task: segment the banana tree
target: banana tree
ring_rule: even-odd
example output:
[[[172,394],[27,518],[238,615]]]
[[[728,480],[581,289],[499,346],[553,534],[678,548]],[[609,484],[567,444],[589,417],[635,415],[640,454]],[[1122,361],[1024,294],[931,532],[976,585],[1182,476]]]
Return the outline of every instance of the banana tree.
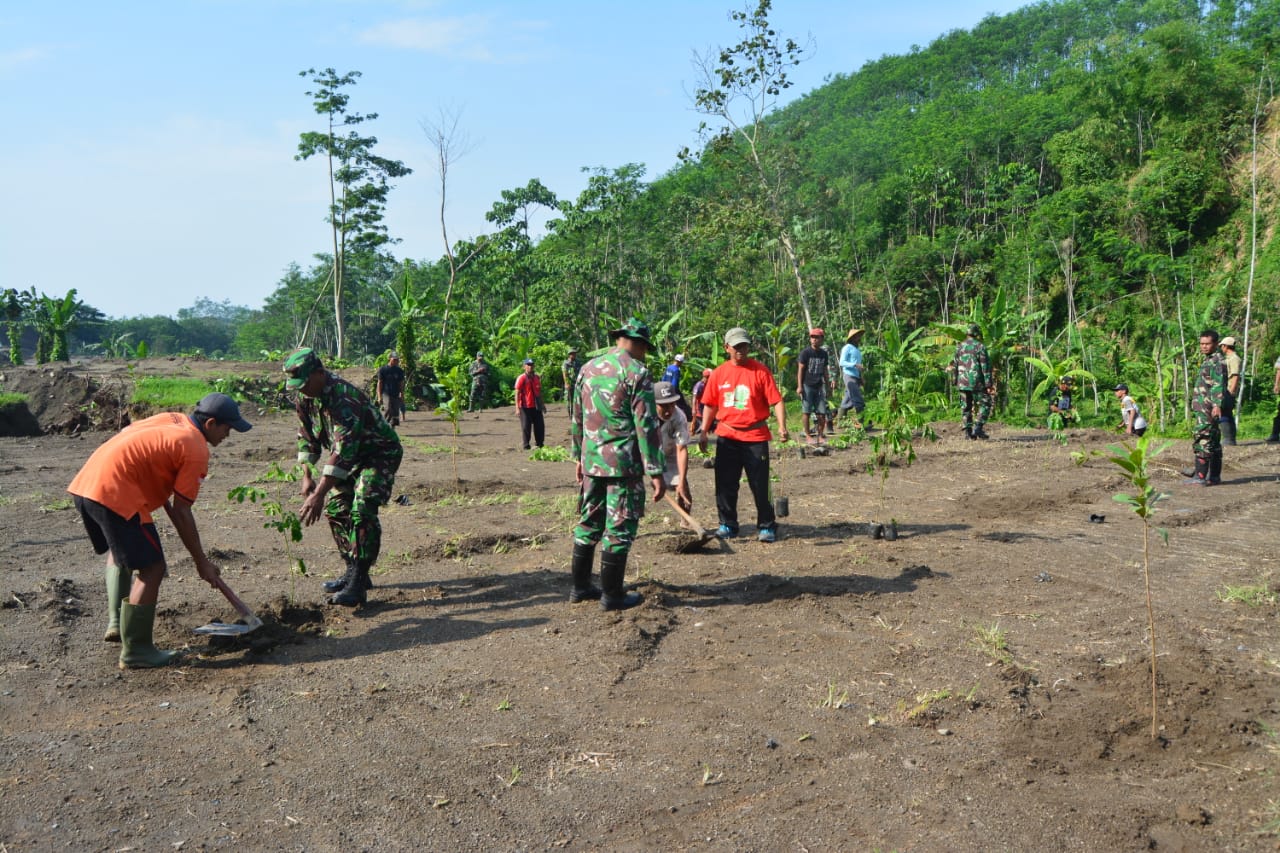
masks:
[[[412,263],[406,260],[404,264],[404,276],[399,291],[390,283],[383,283],[396,312],[381,330],[385,334],[396,332],[396,350],[405,374],[405,389],[409,394],[417,387],[418,371],[417,355],[419,344],[425,329],[433,319],[431,308],[428,301],[415,294],[412,285]]]
[[[40,300],[44,308],[41,317],[45,323],[45,331],[51,339],[51,347],[48,358],[52,361],[70,361],[68,340],[69,334],[79,323],[77,315],[79,310],[86,303],[75,298],[77,291],[73,288],[59,300],[42,294]]]

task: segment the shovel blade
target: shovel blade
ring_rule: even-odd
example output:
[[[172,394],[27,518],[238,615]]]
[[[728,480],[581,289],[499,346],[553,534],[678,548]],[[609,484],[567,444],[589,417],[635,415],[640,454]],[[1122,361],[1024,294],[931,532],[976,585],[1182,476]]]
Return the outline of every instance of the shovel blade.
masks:
[[[256,617],[252,617],[244,623],[230,623],[214,622],[195,628],[194,632],[201,635],[229,637],[240,636],[251,632],[262,626],[262,621]]]

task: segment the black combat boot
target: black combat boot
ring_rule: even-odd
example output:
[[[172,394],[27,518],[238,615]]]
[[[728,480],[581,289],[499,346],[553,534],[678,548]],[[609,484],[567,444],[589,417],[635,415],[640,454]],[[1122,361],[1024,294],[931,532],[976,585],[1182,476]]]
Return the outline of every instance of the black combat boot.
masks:
[[[1207,485],[1219,485],[1221,482],[1221,474],[1223,458],[1222,450],[1218,450],[1209,457],[1207,474],[1208,472]]]
[[[357,561],[352,557],[346,557],[347,567],[343,575],[335,579],[323,582],[322,587],[327,592],[339,592],[347,586],[355,575],[357,571]],[[371,590],[374,586],[370,578],[367,582],[367,588]]]
[[[603,592],[600,600],[602,609],[606,611],[629,609],[636,606],[644,600],[638,593],[624,591],[624,578],[627,559],[627,554],[618,554],[602,550],[600,573]]]
[[[983,424],[980,423],[975,425],[972,435],[974,439],[986,440],[989,439],[989,435],[983,430]]]
[[[331,604],[353,607],[365,604],[367,600],[367,592],[371,585],[369,577],[369,566],[362,563],[354,563],[354,573],[350,581],[336,594],[330,600]]]
[[[603,591],[591,583],[595,553],[595,545],[575,542],[573,552],[571,565],[573,584],[569,599],[571,603],[578,603],[585,600],[600,600]]]
[[[975,438],[972,426],[967,423],[964,427],[964,434],[965,438],[971,440]]]

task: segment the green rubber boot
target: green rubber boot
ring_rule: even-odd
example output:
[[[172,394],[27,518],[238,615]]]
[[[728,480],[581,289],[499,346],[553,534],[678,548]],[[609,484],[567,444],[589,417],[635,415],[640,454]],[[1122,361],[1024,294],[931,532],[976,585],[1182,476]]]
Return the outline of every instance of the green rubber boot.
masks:
[[[120,605],[120,627],[122,643],[119,665],[120,669],[143,668],[152,668],[165,666],[181,654],[176,651],[165,651],[156,648],[153,642],[153,634],[156,605],[134,605],[126,601]]]
[[[105,642],[121,642],[121,635],[119,621],[120,604],[128,597],[130,589],[132,571],[112,565],[108,565],[105,570],[105,579],[107,592],[108,612],[108,623],[103,638]]]

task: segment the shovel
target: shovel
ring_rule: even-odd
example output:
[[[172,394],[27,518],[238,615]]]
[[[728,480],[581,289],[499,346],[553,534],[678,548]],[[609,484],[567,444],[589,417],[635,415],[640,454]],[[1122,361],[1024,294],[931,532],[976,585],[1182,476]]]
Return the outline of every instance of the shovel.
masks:
[[[716,534],[705,529],[682,508],[672,495],[669,492],[664,494],[665,498],[683,520],[692,527],[694,531],[699,537],[699,545],[704,544],[712,539],[716,538]]]
[[[254,614],[230,588],[221,577],[217,577],[215,585],[218,589],[244,619],[244,623],[230,623],[214,622],[195,628],[193,632],[204,635],[228,637],[244,635],[257,629],[263,625],[262,620]]]

